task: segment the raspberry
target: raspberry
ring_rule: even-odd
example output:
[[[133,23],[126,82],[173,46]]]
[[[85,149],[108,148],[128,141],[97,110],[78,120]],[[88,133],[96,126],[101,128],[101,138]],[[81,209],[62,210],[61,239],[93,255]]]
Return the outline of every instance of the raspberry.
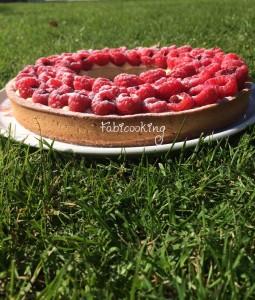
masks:
[[[129,64],[133,66],[137,66],[141,64],[141,60],[140,55],[137,50],[128,50],[126,53],[127,60]]]
[[[153,66],[155,64],[154,57],[153,55],[152,57],[150,56],[141,55],[141,63],[147,66]]]
[[[114,82],[115,84],[120,87],[127,87],[139,85],[143,83],[139,76],[132,74],[121,73],[116,76],[115,75]]]
[[[109,63],[110,59],[110,57],[109,53],[105,52],[97,51],[95,51],[91,53],[88,59],[92,64],[96,64],[102,66],[103,66]]]
[[[58,93],[62,95],[64,94],[73,92],[73,89],[70,87],[64,84],[62,86],[57,89]]]
[[[209,73],[211,77],[218,71],[222,68],[221,67],[220,64],[216,63],[213,63],[211,64],[205,68],[203,72]]]
[[[92,89],[93,92],[96,93],[99,91],[102,86],[108,85],[112,85],[112,82],[110,80],[106,78],[99,77],[97,78],[96,78],[93,84]]]
[[[147,112],[155,113],[159,113],[168,111],[167,102],[165,101],[160,100],[154,97],[151,97],[144,100],[144,110]]]
[[[229,96],[233,96],[237,93],[238,89],[237,82],[235,78],[233,76],[229,75],[230,76],[224,75],[226,76],[221,76],[212,78],[206,81],[205,84],[208,85],[213,85],[217,86],[218,95],[221,99],[222,98]]]
[[[125,55],[122,51],[118,50],[111,50],[110,53],[110,59],[112,63],[118,66],[122,66],[127,60],[126,56]]]
[[[59,80],[54,78],[50,78],[46,83],[48,87],[57,88],[61,86],[62,84],[63,83]]]
[[[28,65],[18,74],[23,74],[24,76],[28,75],[26,76],[30,76],[32,77],[36,76],[36,67],[32,65]]]
[[[183,92],[185,89],[185,88],[181,82],[177,79],[173,78],[166,78],[168,79],[162,78],[155,82],[155,88],[157,92],[158,97],[161,99],[169,99],[169,97],[175,94]]]
[[[72,57],[66,57],[62,59],[60,63],[61,66],[69,68],[74,71],[77,72],[81,71],[82,67],[82,62],[81,60],[79,61],[74,60]]]
[[[36,65],[49,66],[53,65],[53,61],[46,57],[44,57],[37,59],[36,64]]]
[[[134,94],[136,95],[141,99],[139,100],[143,100],[147,98],[154,97],[156,96],[156,91],[154,87],[150,84],[147,83],[139,86],[133,87],[128,88],[128,91],[130,94]]]
[[[39,103],[44,105],[48,105],[48,101],[49,95],[50,94],[47,90],[43,89],[40,89],[40,88],[36,90],[35,91],[32,96],[32,99],[34,103]]]
[[[141,63],[147,66],[155,65],[154,64],[154,57],[153,57],[156,52],[156,49],[152,48],[141,48],[138,50],[141,56]]]
[[[243,65],[243,61],[239,60],[223,60],[222,65],[221,63],[221,68],[224,69],[230,68],[233,67],[239,67]]]
[[[114,114],[116,111],[116,107],[115,103],[112,102],[107,100],[99,101],[95,99],[95,100],[92,101],[92,103],[91,107],[93,112],[98,115],[103,115]]]
[[[95,98],[102,101],[103,100],[114,100],[120,92],[118,87],[110,86],[103,86],[100,90],[95,96]]]
[[[215,103],[218,99],[218,97],[217,92],[215,87],[211,86],[206,86],[199,94],[193,97],[193,99],[195,103],[197,106],[201,106],[210,104]]]
[[[69,95],[68,104],[70,111],[79,112],[85,112],[86,109],[90,107],[91,103],[91,99],[87,96],[81,93],[73,93]]]
[[[21,87],[17,90],[19,91],[19,95],[23,98],[26,99],[32,97],[33,93],[34,93],[35,89],[30,87]]]
[[[177,48],[175,47],[176,48],[169,49],[168,55],[167,56],[168,58],[173,57],[171,58],[175,57],[175,58],[179,57],[179,54]]]
[[[16,88],[18,89],[23,88],[21,89],[30,88],[37,88],[39,85],[39,80],[38,82],[37,78],[33,77],[24,77],[16,81]]]
[[[189,94],[193,96],[197,95],[198,94],[203,90],[204,86],[203,84],[200,84],[196,86],[191,88],[189,91]]]
[[[183,78],[193,76],[195,73],[196,75],[196,69],[193,64],[183,64],[185,65],[178,66],[173,69],[172,68],[171,77],[179,78]]]
[[[40,82],[45,82],[46,83],[49,79],[54,78],[47,72],[42,72],[38,77],[38,78]]]
[[[233,53],[229,53],[225,55],[224,60],[240,60],[240,58],[237,54]]]
[[[58,79],[64,84],[73,88],[74,76],[74,74],[70,73],[65,73],[67,72],[63,73],[62,74],[60,78],[57,77],[57,79]]]
[[[61,94],[58,90],[54,90],[54,91],[50,93],[48,100],[48,105],[53,108],[61,108],[68,105],[68,101],[69,95],[67,94]]]
[[[77,90],[82,90],[84,89],[90,91],[92,90],[92,86],[94,82],[94,79],[88,76],[82,75],[84,76],[75,76],[73,83],[74,89]]]
[[[129,114],[133,114],[141,112],[142,108],[142,103],[138,97],[133,97],[123,94],[120,94],[116,100],[116,103],[117,109],[120,114],[125,114],[123,115]]]
[[[159,68],[166,69],[167,67],[167,57],[158,53],[153,56],[155,66],[157,66]]]
[[[240,66],[242,67],[237,68],[236,73],[235,71],[238,84],[239,89],[243,88],[244,83],[248,80],[248,69],[247,65],[243,64],[245,65]]]
[[[153,83],[159,79],[163,77],[166,77],[166,72],[164,70],[160,69],[153,69],[141,73],[139,76],[141,80],[147,83]]]
[[[173,69],[173,68],[181,63],[181,59],[180,61],[179,57],[175,57],[169,56],[167,58],[167,66],[169,69]]]
[[[193,99],[189,94],[185,93],[181,93],[181,94],[171,96],[169,100],[171,102],[167,104],[168,109],[171,111],[182,111],[186,110],[191,109],[195,106],[195,103]]]

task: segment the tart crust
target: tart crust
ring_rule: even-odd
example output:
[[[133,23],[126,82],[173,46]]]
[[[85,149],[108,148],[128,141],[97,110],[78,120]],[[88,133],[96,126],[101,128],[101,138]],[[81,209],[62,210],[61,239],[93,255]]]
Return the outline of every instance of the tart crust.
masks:
[[[42,136],[61,141],[74,144],[106,147],[137,146],[151,145],[165,143],[198,137],[202,133],[209,133],[227,126],[244,116],[248,106],[250,87],[248,82],[245,88],[234,97],[228,97],[215,104],[208,105],[180,112],[151,113],[121,116],[115,115],[99,116],[91,113],[81,113],[66,111],[62,109],[54,109],[22,98],[15,92],[15,78],[7,84],[6,89],[8,97],[11,101],[13,114],[17,121],[26,128]]]

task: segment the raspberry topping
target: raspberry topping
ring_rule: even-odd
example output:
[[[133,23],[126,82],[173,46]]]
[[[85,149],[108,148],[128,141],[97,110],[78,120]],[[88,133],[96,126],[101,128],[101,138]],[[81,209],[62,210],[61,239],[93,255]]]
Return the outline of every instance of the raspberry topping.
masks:
[[[85,112],[86,109],[90,107],[91,103],[91,99],[88,96],[81,93],[80,93],[74,92],[76,93],[72,93],[69,95],[68,104],[70,111],[79,112]]]
[[[136,86],[142,84],[143,82],[139,77],[139,76],[132,74],[131,74],[122,73],[116,76],[115,76],[114,80],[114,84],[120,87],[127,87]]]
[[[142,108],[142,103],[138,97],[132,96],[132,97],[125,94],[121,94],[117,97],[116,102],[116,104],[118,112],[121,114],[125,115],[129,114],[133,114],[141,112]]]
[[[153,83],[159,79],[162,78],[166,77],[166,72],[164,70],[160,69],[154,69],[152,70],[146,71],[140,74],[140,79],[144,82],[149,83]]]
[[[70,111],[99,114],[97,115],[117,114],[122,115],[149,112],[157,113],[169,111],[175,112],[187,110],[200,106],[216,103],[221,99],[230,96],[235,96],[243,88],[249,77],[248,68],[243,59],[234,53],[225,54],[220,48],[207,49],[201,48],[193,48],[188,45],[178,47],[175,45],[167,47],[141,47],[129,50],[124,47],[116,48],[106,48],[99,50],[81,50],[74,53],[63,53],[59,55],[53,55],[38,59],[35,64],[27,66],[16,76],[15,87],[20,96],[25,99],[32,98],[33,103],[38,103],[55,108],[61,108],[68,106]],[[102,68],[102,73],[109,63],[132,72],[133,65],[135,74],[141,65],[141,70],[148,69],[139,75],[133,74],[121,73],[112,78],[99,77],[94,78],[89,75],[91,69],[96,65],[96,72]]]
[[[39,103],[44,105],[48,105],[48,101],[49,95],[50,93],[46,90],[42,89],[38,89],[33,93],[32,97],[32,101],[35,103]]]
[[[165,101],[160,100],[154,97],[151,97],[144,100],[144,108],[146,112],[159,113],[168,111],[167,102]]]

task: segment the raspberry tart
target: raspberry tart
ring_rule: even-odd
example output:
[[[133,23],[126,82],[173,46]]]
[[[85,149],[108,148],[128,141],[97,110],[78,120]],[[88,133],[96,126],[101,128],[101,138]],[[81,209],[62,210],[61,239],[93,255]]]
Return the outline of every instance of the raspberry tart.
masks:
[[[46,137],[74,144],[110,147],[117,146],[131,146],[150,145],[198,137],[202,133],[210,133],[231,124],[243,116],[247,110],[250,88],[248,81],[248,67],[242,58],[233,53],[225,53],[219,48],[208,49],[200,48],[193,48],[187,45],[180,47],[175,46],[161,47],[141,47],[133,49],[121,48],[107,48],[99,50],[81,50],[75,53],[66,53],[40,58],[32,65],[27,66],[12,80],[6,86],[7,95],[11,101],[13,113],[18,122],[31,131]]]

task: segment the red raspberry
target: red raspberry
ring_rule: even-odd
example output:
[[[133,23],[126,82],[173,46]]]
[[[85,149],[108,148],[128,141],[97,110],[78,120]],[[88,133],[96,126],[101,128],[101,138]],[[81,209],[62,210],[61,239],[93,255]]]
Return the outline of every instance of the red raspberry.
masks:
[[[20,96],[25,99],[30,98],[31,98],[35,90],[34,88],[28,87],[21,87],[18,89],[19,93]]]
[[[167,104],[168,109],[171,111],[182,111],[194,108],[195,104],[194,100],[193,99],[189,94],[185,93],[181,93],[181,94],[171,96],[169,100],[171,102]]]
[[[147,98],[154,97],[156,96],[156,91],[154,87],[150,84],[147,83],[139,86],[133,87],[128,88],[128,91],[130,94],[134,94],[136,95],[141,99],[139,100],[143,100]]]
[[[39,103],[44,105],[48,105],[48,101],[49,95],[50,93],[46,90],[42,89],[39,89],[35,90],[35,91],[32,96],[32,99],[34,103]]]
[[[147,66],[151,66],[155,65],[154,56],[151,56],[153,57],[141,55],[141,63]]]
[[[95,98],[102,101],[103,100],[114,100],[118,96],[120,92],[118,87],[112,86],[103,86],[100,90],[95,96]]]
[[[64,94],[73,92],[73,89],[70,87],[64,84],[62,86],[57,89],[58,93],[62,95]]]
[[[127,60],[129,64],[133,66],[137,66],[141,64],[141,60],[139,52],[136,50],[128,50],[126,53]]]
[[[193,76],[195,73],[196,75],[196,69],[193,64],[183,64],[185,65],[178,66],[173,69],[172,70],[170,76],[172,77],[179,78],[183,78]]]
[[[247,64],[246,66],[245,64],[240,67],[236,69],[236,76],[238,84],[239,89],[242,89],[244,85],[245,82],[248,81],[249,74]]]
[[[71,87],[72,88],[73,88],[74,76],[74,74],[70,73],[65,73],[67,72],[63,73],[62,72],[61,76],[57,77],[57,79],[59,79],[63,84],[67,84],[66,85]]]
[[[16,87],[17,89],[24,88],[22,89],[29,88],[37,88],[39,85],[39,80],[38,82],[37,78],[33,77],[24,77],[16,81]]]
[[[153,57],[155,66],[157,66],[159,68],[166,69],[167,67],[167,57],[159,53],[155,54]]]
[[[141,48],[138,50],[141,56],[141,63],[147,66],[155,65],[154,64],[154,54],[156,54],[156,49],[152,48]]]
[[[42,72],[38,77],[38,78],[40,82],[45,82],[46,83],[49,79],[54,78],[47,72]]]
[[[37,58],[36,65],[50,66],[53,65],[53,61],[46,57],[43,57],[38,59]]]
[[[92,86],[95,80],[88,76],[84,75],[82,76],[75,76],[73,84],[75,90],[82,90],[84,89],[90,91],[92,90]]]
[[[225,55],[224,60],[240,60],[240,58],[237,54],[233,53],[229,53]]]
[[[58,90],[54,90],[54,91],[50,93],[48,100],[48,105],[53,108],[61,108],[68,105],[69,94],[61,94]]]
[[[180,56],[179,55],[178,51],[176,47],[169,49],[169,51],[167,57],[170,57],[168,58],[172,57],[173,58],[174,56],[175,58]]]
[[[92,89],[93,92],[96,93],[99,91],[102,86],[109,85],[107,86],[112,85],[112,83],[109,79],[105,78],[97,77],[99,78],[96,78],[93,84]]]
[[[70,111],[79,112],[85,112],[86,109],[90,107],[91,103],[91,99],[88,96],[81,93],[71,93],[73,94],[69,94],[68,104]]]
[[[120,87],[127,87],[139,85],[143,83],[143,82],[139,77],[139,76],[132,74],[131,74],[122,73],[115,76],[114,81],[115,84]]]
[[[220,64],[217,63],[213,63],[209,65],[202,71],[202,73],[205,72],[210,74],[210,77],[212,77],[215,73],[221,69],[221,68]]]
[[[224,75],[226,76],[221,76],[215,77],[210,79],[205,82],[206,85],[213,85],[217,86],[218,95],[221,99],[222,98],[229,96],[233,96],[237,93],[238,89],[236,78],[230,75]]]
[[[118,50],[110,50],[110,59],[112,63],[118,66],[121,66],[126,63],[127,59],[125,55],[122,51]]]
[[[224,69],[232,68],[235,67],[239,67],[243,65],[243,61],[239,60],[223,60],[222,65],[221,63],[221,68]]]
[[[200,61],[203,66],[207,66],[211,64],[212,63],[212,59],[208,58],[202,58]]]
[[[181,63],[181,60],[177,57],[168,56],[167,59],[167,67],[170,69],[172,69]]]
[[[34,66],[29,65],[27,66],[23,69],[23,70],[19,72],[16,78],[17,81],[18,77],[20,79],[24,77],[35,77],[37,76],[36,71],[36,67]]]
[[[92,64],[96,64],[102,66],[103,66],[109,63],[110,59],[110,57],[109,53],[100,51],[93,51],[90,55],[88,59]]]
[[[58,87],[62,86],[62,82],[59,80],[54,78],[50,78],[46,83],[48,87],[56,88],[60,88]]]
[[[201,48],[196,48],[192,49],[189,53],[190,56],[196,58],[200,58],[203,53],[204,53],[205,49]]]
[[[82,65],[82,70],[88,71],[89,69],[90,71],[93,65],[93,63],[88,59],[84,59],[81,61]]]
[[[126,94],[120,94],[116,100],[116,104],[118,112],[121,114],[125,115],[138,113],[142,111],[142,103],[138,97],[125,95]]]
[[[155,86],[157,93],[158,97],[161,99],[169,99],[169,97],[175,94],[181,93],[181,92],[185,91],[185,87],[183,85],[178,79],[172,78],[166,78],[168,79],[163,78],[155,82]]]
[[[99,101],[95,99],[91,101],[93,102],[92,103],[91,107],[93,112],[97,115],[105,115],[114,114],[116,111],[116,107],[115,103],[107,100]]]
[[[198,85],[193,87],[189,90],[189,94],[193,96],[194,96],[200,93],[204,88],[204,84],[200,84]]]
[[[155,113],[159,113],[168,111],[167,102],[165,101],[160,100],[154,97],[151,97],[144,100],[144,110],[147,112]]]
[[[141,73],[139,76],[141,80],[147,83],[153,83],[159,79],[163,77],[166,77],[166,72],[164,70],[160,69],[153,69]]]
[[[197,106],[201,106],[210,104],[215,103],[218,99],[218,95],[216,89],[216,87],[212,86],[205,86],[205,88],[197,95],[192,98]]]
[[[69,68],[74,71],[77,72],[81,71],[83,66],[82,65],[82,61],[77,61],[72,58],[72,57],[66,56],[68,57],[63,58],[60,63],[61,66]]]

